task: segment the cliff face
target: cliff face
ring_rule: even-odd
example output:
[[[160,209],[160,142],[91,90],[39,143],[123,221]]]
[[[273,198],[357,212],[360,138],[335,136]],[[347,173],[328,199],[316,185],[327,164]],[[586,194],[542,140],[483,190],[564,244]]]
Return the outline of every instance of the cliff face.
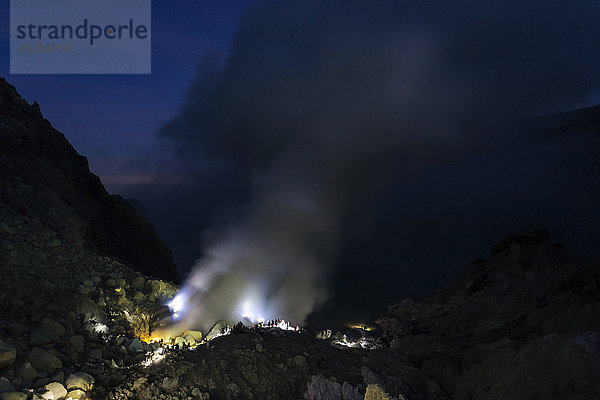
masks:
[[[551,242],[546,230],[525,235],[512,236],[495,245],[487,259],[474,262],[457,281],[421,301],[407,300],[389,307],[388,313],[379,318],[378,323],[383,329],[391,347],[410,358],[424,373],[434,378],[451,399],[599,398],[600,394],[600,334],[600,277],[598,265],[582,262],[568,255],[560,245]]]
[[[55,129],[42,115],[38,103],[30,105],[20,97],[15,88],[0,77],[0,203],[4,213],[13,213],[31,218],[55,230],[60,238],[76,246],[125,261],[143,273],[176,282],[179,278],[170,251],[158,237],[151,224],[120,196],[108,194],[98,177],[90,172],[87,159],[79,155],[62,134]]]

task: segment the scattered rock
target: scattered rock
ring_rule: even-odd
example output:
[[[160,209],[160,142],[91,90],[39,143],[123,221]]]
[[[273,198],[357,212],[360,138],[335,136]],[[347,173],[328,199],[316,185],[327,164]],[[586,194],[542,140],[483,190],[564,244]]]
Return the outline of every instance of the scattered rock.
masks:
[[[89,354],[90,358],[97,360],[103,359],[102,358],[103,354],[102,353],[102,349],[96,348],[98,349],[92,349]]]
[[[38,347],[33,349],[28,358],[29,362],[39,371],[43,371],[49,375],[52,375],[57,369],[62,367],[62,363],[53,353],[44,350]]]
[[[172,378],[166,377],[162,380],[161,387],[166,390],[171,391],[172,391],[178,388],[179,384],[178,381],[178,377]]]
[[[140,378],[139,378],[134,382],[132,386],[132,390],[136,390],[147,382],[147,378],[143,377],[142,377]]]
[[[20,392],[5,392],[7,393],[2,393],[0,396],[2,400],[26,400],[28,397],[28,395],[24,393]]]
[[[184,337],[191,336],[195,342],[199,343],[202,341],[203,335],[201,331],[195,330],[185,330],[182,335]]]
[[[6,378],[4,377],[0,377],[0,393],[8,392],[12,392],[16,390],[15,389],[11,382]]]
[[[52,397],[46,397],[50,400],[59,400],[64,399],[67,395],[67,391],[63,385],[61,383],[57,382],[53,382],[46,385],[45,384],[45,389],[49,392],[51,393]]]
[[[25,362],[17,371],[17,375],[22,378],[25,382],[34,382],[38,375],[36,369],[32,366],[30,362]]]
[[[142,343],[139,338],[134,338],[129,344],[127,347],[127,350],[132,353],[140,353],[144,351]]]
[[[62,337],[64,335],[65,331],[65,327],[59,323],[49,318],[45,318],[42,320],[41,327],[42,329],[48,331],[52,331],[56,332],[58,336]]]
[[[72,400],[82,400],[87,399],[87,395],[86,392],[78,389],[74,389],[76,390],[70,390],[67,394],[67,400],[71,399]]]
[[[78,289],[78,292],[83,295],[86,296],[92,291],[89,287],[81,285]]]
[[[364,400],[395,400],[377,384],[369,384],[367,387],[365,395]]]
[[[0,367],[4,367],[12,365],[15,361],[16,357],[16,349],[12,345],[4,343],[0,343]]]
[[[74,351],[78,353],[82,353],[84,350],[84,340],[83,336],[79,335],[74,335],[76,336],[72,336],[68,339]]]
[[[66,386],[69,391],[76,389],[80,389],[86,392],[90,391],[92,389],[95,382],[94,378],[90,375],[84,372],[78,372],[69,375],[66,382]]]
[[[32,346],[47,344],[56,342],[59,338],[58,334],[54,331],[37,331],[31,334],[31,338],[29,344]]]
[[[302,369],[307,369],[308,365],[306,359],[303,355],[297,355],[289,360],[288,363],[291,366],[295,368]]]

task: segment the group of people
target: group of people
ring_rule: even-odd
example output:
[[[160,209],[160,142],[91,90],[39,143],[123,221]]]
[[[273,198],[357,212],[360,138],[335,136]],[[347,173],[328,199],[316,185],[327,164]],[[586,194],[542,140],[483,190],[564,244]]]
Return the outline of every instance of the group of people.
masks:
[[[289,322],[285,320],[281,319],[273,319],[269,320],[255,324],[255,328],[278,328],[286,330],[292,330],[297,332],[301,332],[301,328],[297,323],[295,326],[291,326]]]

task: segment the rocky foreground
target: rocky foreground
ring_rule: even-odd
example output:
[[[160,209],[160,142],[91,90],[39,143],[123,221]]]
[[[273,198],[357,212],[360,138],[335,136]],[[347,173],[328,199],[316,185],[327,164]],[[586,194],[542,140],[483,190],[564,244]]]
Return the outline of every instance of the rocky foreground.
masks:
[[[425,376],[404,356],[389,349],[367,350],[358,345],[346,347],[354,342],[347,336],[323,332],[318,335],[306,331],[301,333],[274,328],[264,329],[245,329],[239,333],[218,337],[206,342],[198,332],[184,333],[176,341],[181,349],[168,350],[164,344],[150,343],[151,334],[166,309],[164,305],[176,294],[176,287],[167,282],[147,277],[116,260],[98,255],[60,240],[52,229],[31,218],[4,212],[0,214],[0,235],[3,251],[0,287],[0,397],[4,400],[27,399],[237,399],[360,399],[386,395],[383,389],[407,399],[441,398],[437,384]]]
[[[198,332],[183,333],[177,340],[179,349],[148,341],[167,302],[177,293],[175,285],[142,275],[121,262],[80,249],[56,238],[51,229],[28,217],[1,213],[0,235],[3,251],[0,291],[0,399],[305,399],[528,399],[532,398],[591,399],[600,397],[600,271],[599,267],[573,259],[544,232],[511,237],[499,243],[486,260],[475,261],[459,280],[421,301],[406,300],[392,306],[378,321],[379,329],[373,338],[353,330],[343,334],[286,331],[276,328],[244,330],[207,340]]]

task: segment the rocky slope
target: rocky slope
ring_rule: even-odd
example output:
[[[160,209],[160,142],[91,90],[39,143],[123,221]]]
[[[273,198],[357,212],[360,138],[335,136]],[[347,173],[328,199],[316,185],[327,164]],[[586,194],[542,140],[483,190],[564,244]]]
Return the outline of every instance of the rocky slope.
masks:
[[[436,382],[422,373],[404,356],[386,348],[367,350],[357,345],[353,348],[340,345],[353,343],[352,335],[320,335],[320,340],[311,332],[284,331],[277,328],[255,330],[247,329],[240,333],[217,337],[201,345],[202,334],[184,332],[175,342],[185,348],[167,351],[162,344],[148,342],[162,315],[167,311],[164,305],[175,295],[177,288],[170,283],[146,277],[123,263],[60,240],[55,231],[36,220],[4,210],[0,212],[0,237],[3,253],[1,263],[0,300],[0,398],[4,400],[45,399],[305,399],[311,400],[408,399],[444,399]]]
[[[548,232],[543,231],[510,237],[496,245],[487,259],[474,262],[459,280],[421,301],[407,300],[389,307],[388,313],[377,320],[391,347],[408,358],[424,373],[435,379],[450,399],[527,399],[540,398],[583,399],[600,398],[600,266],[579,261],[568,255],[560,245],[550,242]]]
[[[100,390],[105,379],[111,372],[143,361],[149,346],[134,337],[148,338],[160,314],[165,308],[164,303],[176,293],[177,289],[170,283],[146,277],[128,266],[107,256],[102,256],[70,243],[59,237],[56,231],[36,220],[2,209],[0,215],[0,242],[2,246],[0,294],[0,399],[61,398],[57,393],[68,394],[74,399],[84,398],[94,390]]]
[[[15,88],[0,77],[0,207],[10,210],[19,215],[33,218],[56,232],[56,237],[73,245],[126,262],[136,269],[146,274],[173,281],[178,281],[177,271],[169,250],[157,236],[151,224],[134,210],[132,206],[118,195],[109,195],[96,175],[90,172],[86,158],[79,155],[60,132],[54,129],[42,115],[37,103],[30,105],[20,97]]]

